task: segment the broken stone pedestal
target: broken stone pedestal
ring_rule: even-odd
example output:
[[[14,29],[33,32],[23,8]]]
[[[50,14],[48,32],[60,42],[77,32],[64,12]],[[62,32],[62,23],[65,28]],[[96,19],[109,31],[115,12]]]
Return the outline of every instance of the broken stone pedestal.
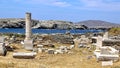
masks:
[[[4,43],[5,41],[5,37],[1,36],[0,37],[0,43]]]
[[[33,50],[33,40],[32,39],[30,40],[24,40],[24,48],[27,50]]]
[[[54,54],[55,50],[54,52],[54,49],[48,49],[48,54]]]
[[[7,53],[7,51],[4,45],[4,43],[0,43],[0,54],[1,56],[5,56]]]

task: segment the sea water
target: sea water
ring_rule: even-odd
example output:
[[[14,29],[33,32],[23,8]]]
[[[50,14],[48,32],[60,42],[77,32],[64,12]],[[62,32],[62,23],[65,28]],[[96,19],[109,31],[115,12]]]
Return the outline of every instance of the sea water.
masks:
[[[32,33],[34,34],[38,33],[36,34],[48,34],[61,33],[63,34],[69,31],[70,33],[75,34],[80,34],[89,33],[93,33],[102,32],[102,30],[85,30],[75,29],[67,30],[53,29],[32,29]],[[24,34],[25,33],[25,29],[19,28],[20,29],[16,28],[18,29],[14,28],[10,29],[2,28],[1,30],[0,28],[0,33],[17,33]]]

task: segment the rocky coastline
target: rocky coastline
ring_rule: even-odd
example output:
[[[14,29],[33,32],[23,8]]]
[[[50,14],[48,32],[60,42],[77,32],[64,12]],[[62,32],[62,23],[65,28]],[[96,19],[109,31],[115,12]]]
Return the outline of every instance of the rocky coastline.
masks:
[[[72,29],[79,29],[83,30],[87,29],[104,30],[109,29],[113,27],[120,27],[120,25],[118,24],[108,22],[99,20],[88,20],[75,23],[75,22],[68,21],[54,20],[38,20],[32,19],[32,28],[39,29],[69,29],[67,30]],[[0,18],[0,28],[25,28],[25,19],[23,18]]]
[[[32,28],[41,29],[86,29],[88,28],[84,25],[77,25],[73,24],[73,22],[66,21],[52,20],[44,20],[46,21],[34,20],[32,18]],[[0,28],[24,28],[25,26],[25,19],[23,18],[3,18],[5,19],[0,19]]]

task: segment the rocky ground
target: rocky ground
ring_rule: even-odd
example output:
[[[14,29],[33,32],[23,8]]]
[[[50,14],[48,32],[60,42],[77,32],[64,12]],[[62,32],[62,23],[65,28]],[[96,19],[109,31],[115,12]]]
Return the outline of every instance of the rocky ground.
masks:
[[[74,49],[70,51],[72,52],[69,54],[65,53],[67,54],[58,54],[56,55],[44,53],[38,53],[36,57],[33,59],[17,59],[12,57],[13,52],[8,52],[6,56],[4,57],[5,56],[0,56],[0,68],[119,68],[120,62],[115,62],[113,66],[107,66],[103,67],[101,66],[101,62],[97,62],[95,56],[94,58],[93,52],[89,50],[86,48],[82,48],[78,49]],[[19,50],[15,50],[18,51],[25,51],[22,49],[17,49]]]
[[[93,52],[95,48],[95,47],[90,46],[90,48],[84,47],[86,48],[80,48],[76,47],[70,50],[69,53],[59,54],[49,54],[45,52],[41,53],[38,52],[38,53],[35,57],[34,59],[23,59],[13,58],[12,54],[15,52],[29,52],[25,50],[22,46],[22,43],[21,45],[19,41],[18,42],[14,42],[9,45],[12,46],[14,49],[14,51],[10,52],[9,50],[6,56],[0,56],[0,68],[120,68],[120,61],[116,62],[114,62],[113,66],[107,66],[103,67],[101,66],[101,62],[97,62],[95,56],[94,57]],[[54,43],[55,47],[56,48],[60,46],[68,46],[68,47],[73,44],[58,43],[53,41],[52,42],[53,45]],[[36,42],[36,44],[44,42],[45,43],[44,41],[48,41],[50,40],[50,37],[47,38],[49,39],[46,39],[43,41],[39,40],[39,42]],[[17,40],[22,40],[24,39],[24,35],[23,38],[18,38]]]

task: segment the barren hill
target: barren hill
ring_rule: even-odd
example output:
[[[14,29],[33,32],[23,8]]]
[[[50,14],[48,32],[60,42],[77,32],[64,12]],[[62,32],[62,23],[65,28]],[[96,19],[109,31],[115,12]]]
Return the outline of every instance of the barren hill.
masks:
[[[89,28],[94,28],[98,29],[101,28],[105,28],[118,27],[120,26],[120,24],[116,24],[109,22],[98,20],[85,20],[87,21],[83,21],[76,23],[78,24],[87,26]]]

